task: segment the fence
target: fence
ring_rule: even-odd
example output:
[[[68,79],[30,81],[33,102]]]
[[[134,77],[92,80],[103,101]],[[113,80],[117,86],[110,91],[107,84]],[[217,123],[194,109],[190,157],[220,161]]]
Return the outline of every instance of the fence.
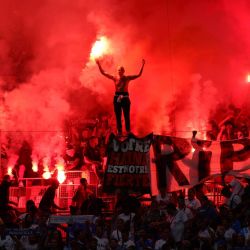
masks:
[[[80,184],[80,178],[84,177],[87,178],[89,184],[88,186],[91,190],[97,197],[101,197],[107,205],[107,211],[113,210],[113,206],[115,197],[111,195],[102,195],[98,188],[97,179],[93,171],[89,171],[86,175],[86,171],[69,171],[65,172],[66,176],[66,180],[61,184],[57,190],[55,199],[55,203],[62,207],[68,208],[71,204],[73,196],[77,188]],[[23,186],[10,187],[10,200],[18,204],[18,208],[21,210],[24,210],[26,205],[26,201],[31,199],[35,202],[36,206],[38,206],[44,193],[47,188],[49,184],[49,180],[41,178],[25,178],[21,179]]]

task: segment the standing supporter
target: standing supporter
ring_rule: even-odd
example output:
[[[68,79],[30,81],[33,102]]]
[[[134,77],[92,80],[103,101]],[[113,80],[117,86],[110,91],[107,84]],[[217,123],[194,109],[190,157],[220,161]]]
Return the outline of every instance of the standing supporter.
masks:
[[[241,202],[241,198],[238,194],[232,193],[232,192],[228,186],[226,186],[221,190],[221,194],[226,198],[225,201],[225,205],[230,209],[235,209]]]
[[[134,226],[135,213],[131,212],[129,205],[130,204],[124,204],[122,213],[119,214],[117,218],[117,219],[121,219],[123,220],[125,224],[125,228],[130,232],[131,236],[131,237],[135,238],[134,237],[135,224]]]
[[[34,250],[38,249],[38,245],[39,241],[38,234],[36,234],[36,231],[37,225],[34,225],[33,222],[32,218],[30,214],[26,214],[20,228],[29,229],[33,230],[33,232],[31,235],[27,236],[21,236],[20,241],[21,246],[25,249],[30,250]]]
[[[23,143],[18,153],[18,157],[17,161],[15,165],[15,168],[18,174],[19,179],[26,178],[33,178],[35,177],[34,173],[35,174],[32,168],[32,148],[30,144],[26,141],[23,141]],[[24,185],[22,181],[22,179],[19,183],[19,186],[23,186]]]
[[[167,204],[169,204],[171,201],[171,196],[170,194],[166,192],[166,188],[162,187],[163,188],[159,188],[159,192],[160,190],[159,194],[155,197],[155,199],[157,202],[159,206],[159,208],[164,210],[166,208]]]
[[[225,120],[220,127],[220,131],[217,137],[217,140],[223,141],[228,140],[232,140],[237,139],[235,135],[235,129],[234,122],[232,120],[228,119],[229,120]]]
[[[241,197],[243,195],[244,191],[244,187],[240,181],[238,179],[234,178],[229,184],[229,186],[232,190],[232,194],[236,194],[240,196]]]
[[[96,250],[107,250],[109,245],[109,241],[104,235],[104,231],[102,226],[97,226],[96,229],[96,233],[94,237],[97,241],[97,246]]]
[[[155,241],[154,249],[157,250],[161,250],[164,245],[166,244],[170,244],[172,240],[171,231],[171,229],[170,229],[168,224],[165,224],[160,228],[159,229],[160,236],[159,239]]]
[[[16,250],[16,241],[9,235],[7,235],[5,231],[6,229],[5,225],[2,219],[0,217],[0,249],[12,250]]]
[[[184,196],[182,196],[180,195],[177,200],[178,204],[178,209],[179,211],[183,211],[187,216],[188,220],[192,219],[194,217],[193,213],[190,208],[188,208],[185,204],[185,200]]]
[[[78,214],[80,214],[80,211],[83,204],[89,197],[91,195],[93,195],[93,193],[88,187],[87,179],[85,178],[81,178],[80,180],[80,184],[77,189],[73,197],[72,198],[72,202],[75,203],[75,207],[77,215]]]
[[[243,237],[244,235],[245,241],[245,245],[250,248],[250,216],[249,214],[246,218],[246,226],[241,229],[240,233]]]
[[[230,219],[228,218],[223,218],[222,223],[222,224],[224,227],[225,228],[224,237],[227,243],[228,249],[230,249],[232,245],[232,241],[234,236],[236,235],[236,231],[232,228]]]
[[[113,238],[110,239],[109,250],[119,250],[119,245],[117,240]]]
[[[208,198],[209,197],[205,196],[206,195],[202,196],[200,200],[201,202],[201,207],[198,209],[197,214],[200,218],[207,219],[209,220],[210,224],[211,225],[215,224],[216,226],[218,223],[218,218],[219,220],[218,214],[216,209],[212,203]]]
[[[213,249],[213,244],[215,236],[215,233],[213,229],[209,224],[210,224],[208,219],[206,218],[202,218],[204,219],[201,219],[199,224],[200,228],[198,234],[198,238],[200,242],[200,248],[203,249],[205,245],[206,249]]]
[[[188,197],[185,201],[186,207],[189,207],[187,208],[191,209],[191,210],[194,214],[201,205],[200,201],[199,200],[195,198],[195,190],[192,188],[188,190]]]
[[[167,222],[171,223],[170,224],[171,233],[177,245],[180,243],[183,237],[184,230],[185,226],[185,224],[188,220],[188,218],[186,214],[183,210],[179,210],[179,212],[174,204],[168,204],[167,207],[168,216],[167,217]]]
[[[154,245],[154,243],[152,237],[145,229],[142,229],[140,230],[136,233],[137,235],[135,243],[136,245],[136,249],[139,250],[149,249],[153,249]]]
[[[83,157],[80,146],[76,148],[72,145],[68,145],[66,151],[66,153],[64,158],[66,166],[66,170],[80,170],[82,167],[84,162],[83,159]]]
[[[122,233],[122,241],[121,246],[119,243],[119,250],[125,250],[130,248],[131,247],[135,248],[135,242],[129,238],[130,232],[129,234],[129,230],[125,229],[124,229]]]
[[[125,125],[127,134],[131,133],[130,128],[130,102],[128,90],[129,82],[141,76],[145,64],[145,60],[143,58],[141,68],[139,74],[137,75],[126,76],[125,74],[125,70],[122,66],[118,68],[118,74],[117,76],[113,76],[105,72],[102,67],[100,61],[96,60],[96,62],[101,73],[102,74],[113,81],[115,85],[115,94],[113,103],[114,105],[114,110],[116,118],[116,122],[117,130],[118,135],[122,135],[122,111],[124,116],[125,121]]]
[[[43,250],[63,250],[63,242],[61,232],[59,230],[52,228],[51,227],[48,231],[48,233],[44,243],[44,247]]]
[[[111,233],[111,239],[113,239],[117,240],[119,245],[123,244],[122,243],[122,231],[124,230],[125,226],[124,220],[122,219],[117,219],[116,223],[116,227],[115,228]]]
[[[47,213],[52,213],[52,209],[54,208],[60,210],[65,210],[65,208],[62,208],[55,204],[54,200],[55,198],[57,188],[58,190],[59,184],[59,183],[57,179],[51,179],[51,184],[49,187],[45,192],[39,204],[39,208],[42,212]]]
[[[100,186],[101,184],[103,175],[102,162],[102,158],[100,153],[100,149],[98,145],[98,138],[94,136],[90,137],[90,138],[85,150],[84,155],[84,162],[88,165],[90,165],[96,176]]]
[[[1,145],[1,150],[0,154],[1,160],[0,158],[1,162],[0,177],[0,179],[3,179],[5,174],[7,173],[8,164],[9,156],[8,158],[7,148],[5,144],[3,142]]]
[[[8,210],[13,210],[14,208],[10,205],[14,205],[17,206],[17,203],[10,201],[10,187],[17,183],[17,178],[14,174],[15,180],[16,181],[12,181],[9,175],[5,175],[0,185],[0,212],[1,214],[5,214]]]

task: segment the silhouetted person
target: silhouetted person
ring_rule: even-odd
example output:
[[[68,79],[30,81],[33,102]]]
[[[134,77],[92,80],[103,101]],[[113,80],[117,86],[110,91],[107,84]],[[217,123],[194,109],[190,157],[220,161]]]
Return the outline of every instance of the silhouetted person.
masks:
[[[61,210],[65,210],[65,208],[62,208],[55,204],[54,200],[55,198],[56,193],[56,189],[59,187],[59,183],[57,179],[53,179],[51,180],[51,184],[49,187],[45,192],[40,202],[39,207],[40,210],[45,213],[51,213],[53,208]]]
[[[16,183],[17,183],[17,178],[15,175],[15,181],[11,181],[10,177],[9,175],[5,175],[3,179],[1,184],[0,185],[0,213],[2,214],[6,212],[8,210],[13,209],[12,204],[16,206],[17,206],[17,203],[10,201],[9,197],[10,195],[10,187]]]
[[[80,180],[80,184],[77,189],[73,197],[72,196],[72,200],[75,204],[76,212],[79,213],[80,211],[80,209],[85,201],[89,198],[90,195],[93,195],[93,193],[88,187],[88,183],[86,178],[81,178]]]
[[[138,75],[134,75],[128,76],[125,75],[125,70],[122,66],[118,68],[118,74],[117,76],[113,76],[105,72],[102,67],[99,61],[97,59],[96,62],[97,64],[101,73],[106,77],[114,81],[115,85],[115,94],[113,103],[114,105],[114,109],[116,117],[116,122],[118,135],[122,135],[122,120],[121,122],[122,110],[124,115],[125,123],[126,130],[129,135],[130,131],[130,102],[128,90],[128,86],[130,81],[140,77],[143,71],[145,61],[143,58],[142,62],[142,66]]]

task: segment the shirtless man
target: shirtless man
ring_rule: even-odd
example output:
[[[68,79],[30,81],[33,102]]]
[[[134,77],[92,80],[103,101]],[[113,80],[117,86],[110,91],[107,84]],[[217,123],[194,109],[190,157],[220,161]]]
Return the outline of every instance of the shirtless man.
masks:
[[[126,76],[125,74],[125,70],[122,66],[118,68],[118,74],[117,76],[113,76],[109,74],[106,73],[103,69],[100,63],[100,61],[96,60],[96,62],[98,66],[101,73],[102,74],[106,77],[114,81],[115,85],[115,92],[113,104],[114,104],[114,109],[116,117],[116,122],[118,135],[122,135],[122,120],[121,122],[122,110],[123,112],[125,121],[125,125],[127,134],[131,133],[130,132],[130,102],[128,90],[128,86],[130,81],[140,77],[143,71],[145,61],[143,58],[141,68],[139,74],[137,75]]]

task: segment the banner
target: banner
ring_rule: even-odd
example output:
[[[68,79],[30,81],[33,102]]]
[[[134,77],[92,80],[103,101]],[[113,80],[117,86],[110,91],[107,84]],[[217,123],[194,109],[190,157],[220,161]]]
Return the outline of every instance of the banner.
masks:
[[[169,191],[174,191],[186,187],[190,187],[195,185],[214,176],[225,174],[244,176],[250,176],[250,140],[247,138],[229,141],[214,141],[198,140],[194,138],[190,139],[181,138],[166,136],[155,136],[153,141],[151,167],[151,181],[152,193],[155,194],[157,189],[165,188]]]
[[[118,189],[126,189],[131,192],[150,193],[150,159],[149,152],[152,141],[153,135],[151,134],[143,138],[138,138],[133,135],[128,136],[125,140],[122,141],[113,134],[111,134],[109,140],[107,152],[107,160],[105,172],[104,177],[104,192],[111,193]]]
[[[5,233],[11,236],[27,236],[40,235],[40,233],[38,229],[38,227],[36,228],[31,229],[33,228],[7,228],[5,232],[7,232]]]
[[[91,223],[93,221],[94,217],[94,215],[70,215],[72,216],[64,215],[51,215],[49,219],[49,223],[52,224],[70,224],[79,223],[83,223],[87,222],[87,221]]]

